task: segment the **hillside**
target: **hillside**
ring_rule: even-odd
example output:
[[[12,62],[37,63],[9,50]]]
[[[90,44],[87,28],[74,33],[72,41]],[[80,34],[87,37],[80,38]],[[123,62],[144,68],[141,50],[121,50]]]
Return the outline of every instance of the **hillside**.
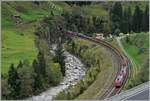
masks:
[[[26,59],[31,63],[33,59],[34,59],[37,54],[37,50],[35,46],[34,39],[34,34],[33,36],[34,31],[34,27],[31,25],[25,28],[28,28],[25,30],[21,29],[23,28],[18,28],[14,29],[10,28],[6,30],[2,30],[2,44],[3,42],[2,47],[2,73],[8,74],[7,73],[8,71],[11,63],[14,63],[16,67],[16,64],[18,64],[20,60],[22,61]],[[31,28],[33,29],[28,29]]]
[[[129,55],[133,60],[133,68],[132,68],[133,70],[132,77],[129,83],[126,88],[132,88],[132,87],[142,83],[148,81],[148,74],[149,76],[148,70],[149,64],[148,66],[149,56],[149,34],[147,33],[134,33],[132,36],[132,34],[126,38],[125,38],[121,40],[123,45],[125,49]]]
[[[2,74],[7,74],[8,71],[11,63],[14,63],[15,65],[19,63],[19,61],[22,61],[27,59],[31,63],[37,54],[37,49],[34,42],[35,38],[34,34],[36,26],[35,28],[35,25],[39,22],[34,22],[40,20],[40,18],[47,15],[49,13],[45,10],[44,6],[39,8],[38,6],[30,2],[24,2],[26,3],[19,2],[15,1],[17,2],[2,2]],[[22,21],[20,24],[16,24],[14,20],[12,19],[11,15],[17,15],[21,17]]]
[[[11,17],[13,15],[19,15],[22,19],[23,21],[21,22],[25,23],[35,21],[43,17],[44,16],[48,15],[47,7],[48,6],[44,4],[43,6],[43,4],[39,6],[35,4],[32,2],[23,2],[25,3],[14,1],[16,2],[7,2],[3,1],[2,4],[2,28],[4,28],[4,29],[8,27],[14,27],[14,25],[13,21]]]
[[[137,68],[139,68],[145,63],[148,58],[148,53],[149,41],[148,37],[149,37],[148,33],[142,33],[138,34],[134,33],[136,34],[134,35],[129,36],[129,43],[126,43],[125,40],[122,40],[124,46],[126,50],[133,58],[135,62],[138,66]]]
[[[34,34],[36,26],[41,18],[48,15],[48,4],[44,2],[43,2],[39,5],[35,4],[32,2],[23,2],[25,3],[14,1],[16,2],[2,2],[2,73],[7,74],[9,67],[11,63],[18,64],[20,60],[23,61],[24,59],[28,59],[30,63],[34,59],[37,54],[37,50],[34,42],[35,38]],[[63,8],[64,11],[73,10],[81,7],[72,7],[62,2],[55,2],[56,7]],[[20,16],[22,21],[20,24],[16,24],[14,20],[13,21],[12,16],[16,16],[14,15]],[[91,11],[89,12],[93,12],[91,7]],[[88,11],[89,11],[88,7],[87,10]]]
[[[66,72],[66,64],[64,52],[64,49],[77,56],[87,67],[87,71],[84,78],[80,80],[73,86],[68,87],[65,91],[59,92],[55,99],[96,99],[100,97],[108,88],[112,83],[114,79],[116,71],[116,69],[111,67],[117,65],[116,59],[105,48],[79,38],[76,39],[68,37],[65,33],[69,31],[78,32],[88,36],[93,36],[99,33],[103,33],[104,37],[108,37],[110,33],[113,38],[117,36],[121,33],[127,34],[128,33],[138,33],[136,36],[128,37],[122,41],[123,44],[128,54],[132,56],[135,62],[139,66],[135,67],[137,71],[134,75],[140,78],[140,79],[133,78],[129,83],[128,88],[130,88],[138,84],[147,80],[147,74],[143,77],[138,75],[143,75],[144,73],[148,73],[147,66],[148,54],[147,50],[148,46],[148,41],[146,32],[148,31],[149,13],[148,2],[101,2],[78,2],[74,1],[70,2],[66,2],[28,1],[23,2],[19,1],[3,1],[2,4],[2,47],[2,99],[9,99],[13,100],[20,99],[25,99],[32,96],[37,95],[52,87],[57,87],[61,81],[65,78]],[[115,40],[107,39],[115,46],[119,48]]]

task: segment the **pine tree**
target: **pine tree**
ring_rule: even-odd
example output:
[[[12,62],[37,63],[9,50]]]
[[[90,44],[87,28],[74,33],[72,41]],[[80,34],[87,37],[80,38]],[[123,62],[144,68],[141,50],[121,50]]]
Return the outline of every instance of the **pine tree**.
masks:
[[[91,16],[90,18],[89,16],[88,21],[88,33],[87,31],[88,36],[92,36],[93,32],[95,32],[93,21]]]
[[[129,27],[128,16],[128,12],[125,10],[123,13],[122,28],[122,32],[125,33],[129,32]]]
[[[58,62],[59,63],[61,67],[61,71],[64,77],[65,75],[65,63],[64,59],[65,61],[65,56],[63,54],[64,52],[61,44],[59,42],[56,52],[55,50],[56,55],[55,58],[55,62]]]
[[[146,32],[149,31],[149,6],[147,5],[144,12],[142,19],[142,31]]]
[[[97,16],[95,25],[96,31],[97,32],[102,32],[103,30],[103,19],[99,17],[98,18]]]
[[[74,41],[73,40],[71,43],[72,53],[77,54],[75,53],[76,45]]]
[[[122,19],[123,13],[122,6],[120,2],[116,2],[113,6],[113,7],[110,11],[110,20],[112,21],[112,25],[111,28],[114,34],[115,33],[116,35],[116,30],[121,30],[124,28],[120,25],[122,25]],[[118,33],[117,32],[117,34],[118,34]]]
[[[41,75],[35,75],[34,78],[34,84],[33,85],[34,93],[38,93],[42,91],[40,90],[42,90],[44,86],[43,85],[43,80]]]
[[[20,68],[17,69],[18,75],[20,79],[20,87],[21,87],[19,96],[21,97],[19,98],[25,98],[31,96],[31,95],[33,91],[33,87],[34,81],[33,77],[34,75],[33,68],[31,68],[27,61],[28,60],[24,60],[23,62],[23,66],[24,67]]]
[[[38,62],[38,66],[39,70],[38,72],[40,72],[43,77],[46,77],[46,60],[45,62],[44,54],[41,52],[39,52],[37,58]]]
[[[38,63],[36,59],[35,58],[32,64],[32,68],[33,67],[35,73],[34,78],[34,84],[33,85],[34,93],[36,93],[40,92],[40,91],[43,87],[43,85],[41,73],[41,68],[40,68]]]
[[[142,23],[141,25],[142,21],[142,13],[143,15],[142,11],[138,5],[136,5],[135,11],[133,17],[133,26],[132,24],[133,28],[133,31],[136,32],[140,32],[142,28]]]
[[[35,59],[34,58],[32,65],[33,68],[35,73],[40,74],[40,72],[37,60]]]
[[[44,56],[45,55],[41,52],[39,52],[37,57],[37,61],[35,58],[32,64],[33,69],[34,73],[34,78],[33,76],[34,82],[33,86],[34,90],[34,94],[35,93],[41,92],[44,88],[46,84],[47,86],[47,81],[48,83],[47,79],[48,75],[46,71],[46,62]]]
[[[13,95],[10,95],[14,98],[18,99],[18,95],[20,94],[20,79],[18,75],[17,71],[14,67],[14,64],[11,64],[10,69],[8,72],[8,84],[10,85],[11,89],[11,94]]]
[[[146,27],[145,31],[149,31],[149,5],[146,6],[145,14],[146,16],[145,15],[146,22],[145,25],[146,23]]]
[[[23,66],[22,60],[21,62],[20,60],[18,66],[17,64],[17,69],[20,68],[24,67]]]
[[[41,92],[44,88],[44,83],[46,83],[46,78],[47,80],[46,76],[47,78],[46,68],[46,64],[44,56],[45,55],[41,52],[39,52],[37,57],[37,61],[35,58],[32,64],[33,70],[35,74],[34,77],[34,85],[33,83],[34,93],[36,93]]]
[[[132,15],[131,8],[132,7],[128,6],[127,13],[127,21],[126,19],[128,26],[128,31],[131,32],[132,28]]]

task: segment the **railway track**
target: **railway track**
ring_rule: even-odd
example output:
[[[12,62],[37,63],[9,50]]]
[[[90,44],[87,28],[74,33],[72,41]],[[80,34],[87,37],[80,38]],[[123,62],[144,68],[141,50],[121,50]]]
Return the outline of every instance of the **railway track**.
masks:
[[[78,34],[80,33],[76,34],[76,36],[81,38],[84,39],[88,40],[95,43],[102,45],[110,50],[118,57],[118,61],[120,68],[117,68],[117,72],[116,76],[114,80],[117,78],[117,74],[120,72],[123,61],[124,63],[124,58],[126,58],[128,70],[127,68],[127,75],[123,81],[123,83],[121,87],[117,89],[115,88],[113,82],[112,84],[107,91],[106,89],[106,93],[105,91],[104,93],[102,96],[101,95],[99,99],[102,99],[100,100],[107,98],[116,94],[120,93],[123,88],[127,82],[129,77],[130,77],[130,73],[131,75],[130,70],[130,65],[131,67],[130,63],[131,65],[130,61],[125,54],[121,52],[116,48],[112,46],[112,45],[105,41],[101,40],[97,40],[90,37],[86,36],[82,34]]]

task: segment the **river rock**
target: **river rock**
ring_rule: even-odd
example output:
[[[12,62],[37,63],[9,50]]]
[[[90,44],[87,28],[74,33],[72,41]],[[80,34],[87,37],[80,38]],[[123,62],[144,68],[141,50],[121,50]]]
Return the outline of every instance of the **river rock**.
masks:
[[[45,101],[43,100],[47,101],[52,100],[52,98],[55,96],[61,91],[67,88],[72,85],[75,85],[78,81],[82,79],[85,74],[87,69],[85,67],[79,59],[69,53],[65,51],[64,54],[66,56],[65,63],[66,71],[66,75],[63,80],[62,80],[58,86],[52,87],[47,90],[39,95],[35,96],[34,95],[31,99],[30,97],[30,100],[41,101]]]

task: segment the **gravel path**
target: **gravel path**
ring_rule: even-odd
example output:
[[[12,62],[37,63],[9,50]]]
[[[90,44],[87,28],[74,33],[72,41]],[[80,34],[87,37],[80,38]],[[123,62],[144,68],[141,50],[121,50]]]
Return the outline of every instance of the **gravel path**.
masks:
[[[61,91],[71,85],[75,85],[78,81],[82,79],[85,74],[87,69],[85,67],[81,62],[79,59],[67,52],[64,52],[64,53],[66,57],[65,62],[66,62],[65,66],[66,64],[66,75],[63,80],[62,80],[58,86],[52,87],[46,91],[37,96],[33,96],[32,98],[29,99],[36,101],[46,101],[53,100],[51,99]]]

